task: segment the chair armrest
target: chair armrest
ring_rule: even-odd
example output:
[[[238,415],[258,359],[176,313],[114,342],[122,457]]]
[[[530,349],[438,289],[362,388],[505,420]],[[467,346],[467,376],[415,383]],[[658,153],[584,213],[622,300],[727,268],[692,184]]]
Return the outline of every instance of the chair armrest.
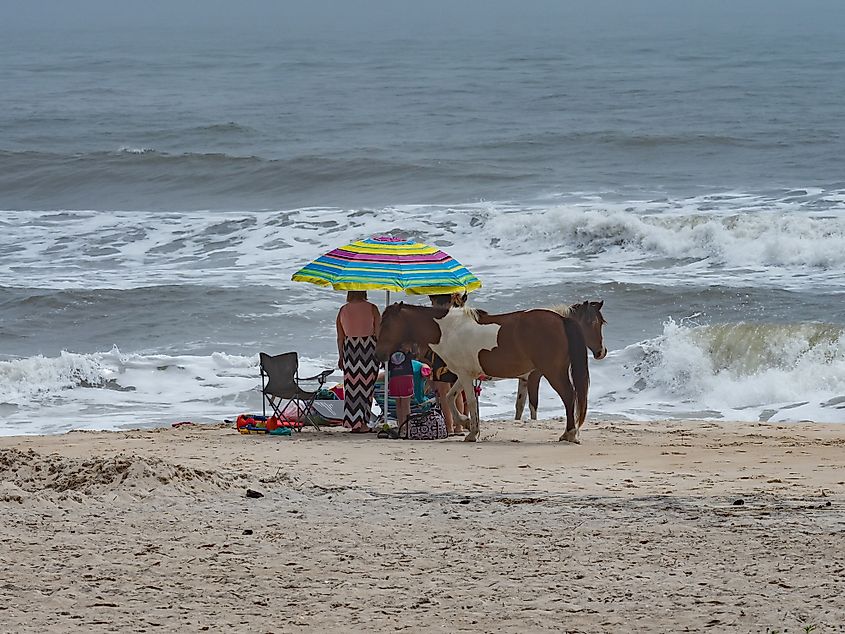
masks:
[[[320,385],[324,384],[326,380],[335,370],[331,369],[322,371],[320,374],[311,377],[301,378],[298,380],[303,381],[310,381],[317,380]]]

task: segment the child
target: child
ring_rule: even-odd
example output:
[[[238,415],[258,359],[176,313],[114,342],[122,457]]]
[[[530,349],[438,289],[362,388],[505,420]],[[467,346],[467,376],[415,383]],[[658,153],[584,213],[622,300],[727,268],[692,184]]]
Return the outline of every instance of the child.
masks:
[[[414,392],[414,375],[411,352],[407,350],[397,350],[388,358],[388,369],[389,373],[388,390],[389,397],[394,398],[396,402],[397,422],[401,431],[410,413],[410,405]],[[407,436],[407,429],[403,432]]]
[[[422,404],[428,400],[429,382],[432,372],[430,366],[413,358],[413,354],[405,350],[400,350],[399,353],[410,359],[412,370],[412,389],[409,393],[407,378],[401,378],[395,381],[393,376],[407,377],[407,358],[400,360],[399,356],[394,354],[388,360],[389,370],[391,374],[388,386],[389,397],[395,401],[398,424],[404,423],[410,415],[412,403]],[[383,386],[384,372],[379,372],[378,380]],[[410,397],[403,396],[411,393]],[[386,434],[384,437],[393,437]],[[390,362],[395,359],[395,363]]]

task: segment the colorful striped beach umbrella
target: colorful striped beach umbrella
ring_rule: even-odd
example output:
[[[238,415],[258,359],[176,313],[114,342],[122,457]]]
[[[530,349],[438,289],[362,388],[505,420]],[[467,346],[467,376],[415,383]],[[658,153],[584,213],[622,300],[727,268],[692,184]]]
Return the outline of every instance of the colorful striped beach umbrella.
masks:
[[[423,243],[387,236],[381,236],[357,241],[333,250],[311,262],[293,275],[292,280],[312,283],[322,286],[330,286],[336,290],[384,290],[418,295],[469,292],[481,287],[481,282],[459,262],[441,250]]]
[[[439,249],[425,244],[389,236],[380,236],[358,241],[333,250],[318,258],[292,275],[292,281],[308,282],[342,291],[357,290],[361,291],[378,290],[386,291],[385,305],[389,304],[391,291],[418,295],[468,292],[481,288],[481,282],[459,262]],[[384,402],[388,403],[388,370],[385,365]],[[383,412],[383,421],[387,423],[387,408]]]

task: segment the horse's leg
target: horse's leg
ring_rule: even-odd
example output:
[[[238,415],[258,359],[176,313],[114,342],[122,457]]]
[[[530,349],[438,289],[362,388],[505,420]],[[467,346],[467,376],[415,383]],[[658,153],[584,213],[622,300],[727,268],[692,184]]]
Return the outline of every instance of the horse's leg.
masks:
[[[539,384],[543,374],[535,369],[527,378],[527,387],[530,412],[530,416],[532,420],[536,420],[537,418],[539,391]]]
[[[469,388],[464,390],[467,402],[467,407],[471,420],[469,433],[464,439],[464,441],[473,442],[477,440],[480,434],[480,419],[478,402],[473,383],[473,377],[466,377],[460,376],[458,382],[467,384]]]
[[[524,377],[520,377],[518,380],[518,387],[515,410],[515,420],[521,420],[524,412],[525,403],[528,396],[528,380]]]
[[[574,410],[575,400],[575,394],[567,370],[561,370],[557,372],[546,374],[546,378],[552,387],[561,398],[565,407],[567,424],[565,433],[560,436],[559,440],[575,443],[579,443],[577,436],[578,431],[575,422],[575,414]]]
[[[452,414],[453,428],[463,424],[469,419],[464,415],[458,411],[456,404],[456,399],[461,387],[460,381],[456,381],[450,388],[445,396],[446,404]]]

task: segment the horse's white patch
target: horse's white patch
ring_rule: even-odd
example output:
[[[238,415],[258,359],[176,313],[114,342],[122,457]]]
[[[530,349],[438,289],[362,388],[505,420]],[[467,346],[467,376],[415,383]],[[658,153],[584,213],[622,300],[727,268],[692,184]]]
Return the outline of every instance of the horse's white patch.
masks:
[[[478,357],[481,350],[491,350],[498,345],[498,336],[500,328],[499,324],[479,324],[471,312],[462,308],[451,308],[447,314],[441,319],[435,319],[441,330],[440,342],[430,346],[433,351],[440,356],[451,371],[458,375],[464,374],[476,377],[484,373]]]

